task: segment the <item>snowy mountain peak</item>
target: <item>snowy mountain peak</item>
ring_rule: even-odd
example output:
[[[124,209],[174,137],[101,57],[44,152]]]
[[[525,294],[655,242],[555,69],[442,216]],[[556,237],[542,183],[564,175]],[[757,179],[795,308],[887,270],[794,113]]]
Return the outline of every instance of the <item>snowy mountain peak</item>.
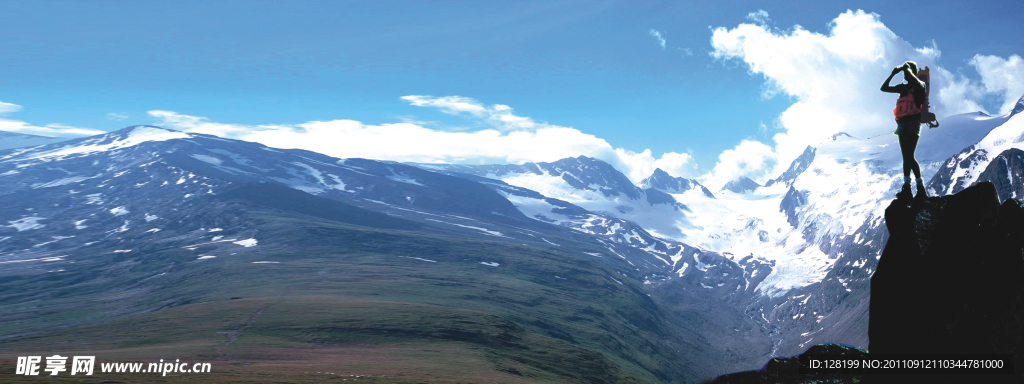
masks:
[[[523,165],[535,169],[540,173],[560,178],[568,185],[578,190],[599,192],[606,197],[612,197],[621,195],[633,200],[638,200],[642,198],[642,193],[626,176],[607,163],[598,159],[582,156],[567,158],[550,163],[527,163]]]
[[[73,157],[81,157],[96,153],[128,148],[143,143],[195,137],[186,133],[154,126],[138,125],[124,128],[120,130],[104,134],[65,141],[36,148],[30,151],[23,151],[0,158],[4,161],[34,160],[41,161],[48,161]]]
[[[658,167],[649,177],[641,181],[640,187],[644,189],[653,189],[672,194],[680,194],[695,189],[700,189],[708,198],[715,198],[711,191],[696,181],[680,177],[674,177]]]
[[[765,184],[766,187],[770,187],[776,183],[783,183],[790,187],[796,178],[808,168],[813,161],[816,153],[816,148],[811,146],[807,146],[802,154],[792,162],[789,168],[781,175],[778,178],[770,180]],[[845,137],[853,137],[844,133],[840,133],[833,136],[833,142],[841,135],[845,135]]]
[[[1018,100],[1014,107],[1009,114],[1010,118],[1011,117],[1023,111],[1024,111],[1024,95],[1022,95]]]
[[[117,130],[100,136],[117,141],[130,141],[135,144],[147,141],[161,141],[180,138],[189,138],[194,136],[189,134],[175,130],[151,125],[134,125]]]
[[[180,131],[175,130],[158,126],[148,125],[132,125],[113,132],[111,133],[120,132],[129,133],[138,130],[142,132],[152,132],[153,130],[169,132],[180,133]]]
[[[746,176],[741,176],[739,178],[729,182],[721,190],[726,190],[741,194],[747,191],[752,191],[762,186]]]

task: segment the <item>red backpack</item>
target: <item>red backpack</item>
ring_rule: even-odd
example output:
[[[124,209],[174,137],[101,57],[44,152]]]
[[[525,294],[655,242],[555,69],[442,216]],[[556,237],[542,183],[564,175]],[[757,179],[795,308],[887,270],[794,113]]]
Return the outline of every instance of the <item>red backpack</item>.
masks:
[[[921,105],[915,102],[914,93],[915,92],[911,91],[903,95],[897,100],[896,107],[893,111],[894,115],[897,120],[910,115],[919,114],[922,112]]]
[[[917,77],[925,83],[925,96],[921,103],[915,102],[914,92],[910,92],[898,99],[896,107],[893,111],[894,115],[897,120],[902,117],[919,113],[921,114],[921,123],[927,123],[930,128],[937,128],[939,124],[934,113],[929,112],[930,105],[928,101],[930,90],[930,72],[927,66],[918,72]]]

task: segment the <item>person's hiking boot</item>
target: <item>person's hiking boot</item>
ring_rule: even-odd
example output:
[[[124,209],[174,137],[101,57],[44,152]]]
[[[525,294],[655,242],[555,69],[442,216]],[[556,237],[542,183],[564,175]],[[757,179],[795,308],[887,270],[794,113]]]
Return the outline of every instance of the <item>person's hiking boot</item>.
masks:
[[[920,199],[927,198],[928,196],[927,192],[923,185],[919,184],[917,186],[917,193],[915,197]]]
[[[911,188],[909,183],[905,183],[902,188],[900,192],[898,192],[896,196],[898,199],[901,198],[910,198],[914,197],[912,195]]]

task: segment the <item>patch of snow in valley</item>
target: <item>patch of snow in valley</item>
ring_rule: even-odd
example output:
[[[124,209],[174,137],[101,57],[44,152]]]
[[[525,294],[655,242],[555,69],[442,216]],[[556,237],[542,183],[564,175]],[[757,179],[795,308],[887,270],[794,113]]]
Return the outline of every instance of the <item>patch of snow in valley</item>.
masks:
[[[45,227],[45,224],[39,224],[39,221],[45,220],[45,218],[36,216],[31,216],[7,222],[11,224],[8,226],[16,229],[20,232],[29,230],[38,229]]]
[[[102,193],[97,193],[93,194],[89,194],[85,195],[86,199],[87,199],[85,203],[85,204],[92,205],[100,205],[104,203],[102,199]]]
[[[554,243],[550,241],[545,238],[540,238],[544,241],[548,243],[556,246],[561,246],[558,244]]]
[[[61,255],[63,256],[47,257],[31,259],[17,260],[0,261],[0,264],[27,262],[37,261],[40,262],[45,262],[64,261],[64,257],[67,255]]]
[[[73,238],[76,236],[51,236],[53,240],[37,244],[32,246],[34,248],[44,246],[48,244],[54,243],[64,239]]]
[[[342,191],[351,193],[355,193],[355,191],[346,189],[346,184],[337,176],[333,174],[327,174],[327,176],[331,177],[335,183],[332,187],[334,189]]]
[[[108,231],[108,233],[112,232],[117,233],[119,233],[127,231],[130,229],[129,225],[130,221],[126,220],[122,225],[122,226],[114,230],[110,231]]]
[[[394,181],[421,186],[425,186],[423,184],[409,176],[403,173],[396,172],[389,167],[388,168],[392,174],[385,177]]]
[[[91,177],[79,176],[73,176],[59,179],[44,183],[37,183],[30,185],[33,189],[54,187],[59,186],[82,182],[83,181],[96,177],[96,176]]]
[[[557,213],[552,210],[560,208],[551,204],[542,199],[528,197],[511,194],[502,190],[496,190],[507,199],[521,212],[528,217],[540,219],[542,221],[547,221],[559,225],[563,222],[572,220],[570,218],[562,214]]]
[[[222,165],[223,161],[213,156],[206,155],[200,154],[192,154],[191,157],[204,162],[217,166]]]
[[[298,190],[315,195],[318,195],[324,192],[325,190],[321,188],[308,186],[304,185],[290,185],[291,188]]]
[[[427,218],[424,220],[427,220],[447,224],[476,230],[481,231],[489,235],[501,237],[507,237],[500,232],[496,231],[489,230],[485,228],[471,226],[453,223]]]
[[[240,241],[235,241],[232,243],[240,245],[244,247],[253,247],[257,245],[258,241],[257,240],[253,238],[248,238],[250,239],[238,240]]]
[[[436,263],[437,261],[417,257],[401,256],[397,256],[400,257],[405,258],[414,259],[427,262],[434,262]]]

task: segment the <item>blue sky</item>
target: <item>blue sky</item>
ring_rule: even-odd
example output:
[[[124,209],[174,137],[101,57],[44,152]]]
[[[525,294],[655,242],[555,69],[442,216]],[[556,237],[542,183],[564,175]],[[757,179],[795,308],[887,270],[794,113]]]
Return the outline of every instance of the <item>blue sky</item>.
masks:
[[[999,87],[996,79],[1020,79],[1024,2],[930,2],[910,16],[893,2],[541,1],[506,2],[452,1],[249,1],[0,1],[0,129],[70,137],[137,124],[154,124],[251,140],[275,141],[343,157],[358,156],[410,161],[519,162],[576,154],[596,156],[614,164],[635,180],[659,165],[675,174],[715,183],[744,173],[763,181],[819,136],[800,124],[822,118],[793,107],[837,100],[835,85],[826,98],[797,84],[825,73],[792,74],[772,68],[805,68],[795,60],[804,53],[818,66],[871,66],[870,72],[850,72],[850,86],[865,90],[853,104],[866,108],[893,102],[875,90],[892,67],[911,55],[946,71],[932,89],[949,88],[938,112],[962,112],[975,107],[995,114],[1022,87]],[[830,58],[815,60],[814,38],[839,34],[832,28],[843,23],[860,32],[854,39],[880,40],[884,53],[864,59],[829,51]],[[786,59],[757,57],[753,47],[736,45],[760,38],[793,48]],[[829,129],[857,130],[863,137],[883,133],[889,124],[867,118]],[[347,122],[316,127],[334,135],[282,138],[279,130],[308,133],[312,122]],[[397,141],[391,150],[358,140]],[[423,129],[407,136],[423,138],[413,143],[400,143],[407,130]],[[330,146],[324,137],[356,144]],[[475,107],[452,108],[456,100]],[[848,10],[864,10],[841,21]],[[351,148],[379,148],[367,152]]]

